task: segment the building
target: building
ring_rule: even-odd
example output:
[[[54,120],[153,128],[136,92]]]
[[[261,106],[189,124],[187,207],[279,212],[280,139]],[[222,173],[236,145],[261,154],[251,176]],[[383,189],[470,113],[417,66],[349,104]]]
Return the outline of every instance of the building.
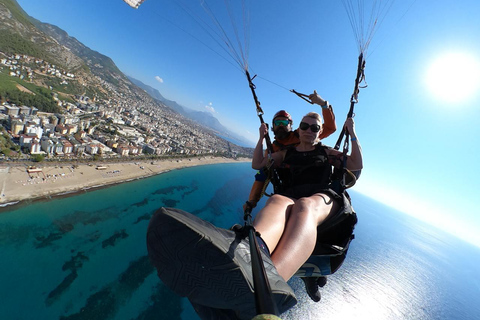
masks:
[[[50,138],[46,136],[45,136],[40,139],[41,150],[42,150],[48,155],[54,155],[55,149],[54,144]]]
[[[5,105],[6,113],[8,115],[16,116],[20,114],[19,113],[20,109],[18,107],[9,105]]]
[[[63,143],[60,141],[63,140],[56,137],[52,137],[51,140],[54,144],[54,153],[59,156],[63,156],[64,155],[63,148]]]
[[[85,148],[85,152],[86,152],[92,155],[97,154],[99,149],[98,146],[98,144],[94,143],[88,143]]]
[[[53,135],[55,131],[55,125],[53,124],[48,123],[43,125],[44,133],[45,134],[50,136],[54,136]]]
[[[66,155],[73,155],[73,147],[74,147],[72,143],[66,139],[64,139],[64,138],[60,140],[63,145],[63,153]]]
[[[19,139],[19,145],[22,147],[30,147],[30,146],[32,142],[36,137],[35,136],[31,136],[24,134],[20,134]]]
[[[155,154],[157,149],[152,146],[147,144],[143,146],[143,152],[147,154]]]
[[[73,124],[69,124],[65,125],[65,126],[67,130],[67,134],[75,134],[78,130],[78,126]]]
[[[41,154],[45,153],[41,150],[41,144],[39,143],[39,139],[35,138],[34,138],[31,143],[29,149],[31,154]]]
[[[130,151],[129,147],[125,145],[121,145],[116,148],[116,152],[122,156],[128,156]]]
[[[29,123],[29,124],[25,126],[24,131],[25,134],[34,137],[38,137],[36,138],[41,139],[43,135],[43,128],[33,123]]]
[[[30,115],[31,115],[31,110],[32,112],[31,108],[30,108],[26,106],[23,106],[19,107],[19,114]]]
[[[86,144],[82,143],[76,139],[75,138],[75,137],[71,135],[67,137],[68,141],[72,144],[73,148],[73,153],[78,156],[78,155],[82,155],[85,152]]]
[[[139,154],[139,150],[142,150],[135,146],[129,146],[129,154],[132,155],[137,155]]]
[[[118,146],[119,145],[117,141],[113,140],[108,140],[106,143],[107,146],[113,149],[116,149]]]
[[[66,126],[62,124],[58,124],[55,128],[55,131],[61,134],[61,135],[65,135],[67,134],[68,130]]]
[[[11,123],[11,130],[12,134],[17,135],[24,132],[24,123],[20,120],[12,120]]]

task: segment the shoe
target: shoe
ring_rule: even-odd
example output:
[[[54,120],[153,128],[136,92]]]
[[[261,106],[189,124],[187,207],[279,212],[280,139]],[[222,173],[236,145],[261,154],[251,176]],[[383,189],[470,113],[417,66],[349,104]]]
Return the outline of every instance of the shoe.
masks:
[[[315,302],[319,302],[321,299],[321,295],[318,288],[319,286],[317,282],[317,278],[313,277],[301,277],[305,284],[306,291],[310,298]]]
[[[219,309],[234,310],[241,318],[250,319],[255,316],[256,312],[251,265],[250,246],[247,238],[239,237],[234,231],[218,228],[207,222],[189,213],[176,209],[160,208],[152,217],[148,227],[147,238],[147,247],[150,259],[156,268],[159,278],[173,291],[180,296],[189,298],[191,302],[202,306]],[[268,255],[261,251],[263,261],[274,299],[280,312],[284,312],[297,303],[296,298],[291,288],[278,273]]]
[[[321,276],[317,278],[317,283],[319,287],[324,287],[326,285],[327,281],[327,277],[323,276]]]

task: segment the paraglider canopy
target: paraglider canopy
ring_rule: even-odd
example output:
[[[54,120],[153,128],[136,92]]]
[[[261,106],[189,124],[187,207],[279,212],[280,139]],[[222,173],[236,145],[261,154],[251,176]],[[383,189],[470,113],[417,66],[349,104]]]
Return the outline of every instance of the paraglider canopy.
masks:
[[[137,9],[145,0],[125,0],[123,1],[127,3],[127,4],[133,8]]]

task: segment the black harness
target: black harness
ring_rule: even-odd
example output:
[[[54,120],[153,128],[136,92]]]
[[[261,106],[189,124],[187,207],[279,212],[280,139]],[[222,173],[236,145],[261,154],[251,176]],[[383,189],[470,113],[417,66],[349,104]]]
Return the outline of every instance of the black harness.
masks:
[[[346,256],[350,243],[354,238],[353,230],[357,222],[357,216],[351,205],[350,197],[345,189],[344,178],[345,173],[342,163],[342,159],[335,156],[329,156],[326,151],[329,148],[319,143],[314,150],[307,152],[299,152],[293,147],[287,149],[283,163],[277,171],[282,183],[278,193],[298,199],[319,192],[329,193],[340,205],[339,211],[330,215],[317,229],[316,245],[311,257],[303,267],[297,272],[297,276],[316,276],[332,274],[341,266]]]

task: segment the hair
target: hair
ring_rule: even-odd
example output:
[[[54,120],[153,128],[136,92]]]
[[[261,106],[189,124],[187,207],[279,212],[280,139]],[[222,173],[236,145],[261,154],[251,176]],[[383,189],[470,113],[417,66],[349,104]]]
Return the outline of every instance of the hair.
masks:
[[[315,112],[310,112],[306,114],[302,119],[307,117],[310,118],[317,120],[320,124],[321,128],[323,125],[323,120],[320,114]]]

